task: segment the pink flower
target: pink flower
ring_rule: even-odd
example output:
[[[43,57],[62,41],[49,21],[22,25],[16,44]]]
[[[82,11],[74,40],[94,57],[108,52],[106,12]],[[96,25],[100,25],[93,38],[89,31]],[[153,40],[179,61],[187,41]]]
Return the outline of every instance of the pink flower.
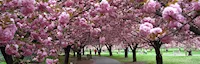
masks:
[[[178,28],[182,26],[183,25],[179,22],[170,21],[170,23],[168,25],[169,28]]]
[[[20,47],[16,44],[11,44],[13,45],[6,45],[6,47],[5,52],[10,55],[14,55],[18,53],[18,48]]]
[[[50,49],[50,54],[48,55],[53,56],[55,57],[57,54],[56,52],[58,52],[54,49],[52,49],[51,51]]]
[[[34,5],[29,5],[31,6],[23,7],[21,9],[21,13],[25,15],[26,16],[31,13],[33,13],[35,9]]]
[[[40,11],[46,11],[47,9],[48,3],[39,2],[41,3],[38,4],[38,8],[36,8]]]
[[[182,12],[182,9],[180,8],[180,4],[179,6],[177,3],[175,4],[165,8],[164,9],[162,13],[162,15],[165,20],[170,20],[168,21],[175,20],[179,20],[181,18],[179,17],[181,12]]]
[[[150,23],[146,22],[143,24],[141,24],[139,30],[141,35],[144,36],[148,36],[146,35],[150,34],[150,31],[153,27],[154,26]]]
[[[68,13],[64,12],[62,12],[58,18],[60,18],[58,20],[61,24],[65,24],[69,22],[70,16]]]
[[[31,49],[27,49],[23,50],[22,56],[23,55],[24,56],[28,56],[32,55],[33,51],[32,53]]]
[[[52,60],[54,59],[46,59],[46,64],[56,64],[58,61],[58,59]]]
[[[33,5],[37,2],[34,0],[22,0],[22,5],[24,6],[28,6]]]
[[[105,37],[100,37],[99,39],[100,43],[105,43]]]
[[[63,37],[63,33],[59,31],[57,33],[57,38],[62,39]]]
[[[101,13],[105,13],[109,11],[110,7],[110,5],[107,0],[103,0],[100,2],[100,6],[99,10]],[[98,9],[98,8],[97,7],[97,9]]]
[[[65,2],[65,6],[69,7],[74,4],[74,1],[70,0],[68,0]]]
[[[109,6],[110,8],[110,6],[107,0],[102,0],[100,3],[100,7],[104,9],[107,9]]]
[[[12,25],[7,25],[9,26],[4,29],[3,30],[1,26],[0,29],[0,40],[3,41],[9,41],[13,39],[16,31],[17,30],[17,26],[16,28],[15,24],[10,24]]]
[[[171,36],[167,36],[161,39],[162,44],[163,43],[166,43],[167,44],[171,42],[172,40]]]
[[[48,26],[48,30],[53,30],[55,27],[55,22],[51,22],[50,26],[49,24]]]
[[[144,9],[145,12],[151,13],[155,13],[157,9],[158,10],[161,6],[160,3],[153,0],[150,0],[149,2],[145,4],[143,9]]]
[[[57,2],[57,0],[48,0],[48,3],[51,4],[56,4]]]
[[[147,17],[143,18],[144,19],[140,22],[143,23],[147,22],[153,24],[155,23],[155,19],[154,19],[150,17]]]
[[[53,64],[53,59],[46,59],[46,64]]]
[[[182,31],[186,31],[190,29],[190,25],[188,24],[186,24],[182,29]]]
[[[87,24],[87,20],[85,18],[81,18],[79,22],[79,25],[83,27],[88,27],[90,25]]]
[[[29,14],[34,12],[35,8],[34,3],[35,5],[35,0],[22,0],[22,2],[21,13],[25,15],[25,16]]]
[[[192,3],[193,10],[198,11],[200,10],[200,2],[196,2]]]
[[[67,47],[68,43],[66,42],[61,42],[63,48],[66,47]]]
[[[134,0],[137,2],[145,2],[147,0]]]
[[[196,21],[195,19],[195,21],[194,24],[198,27],[200,28],[200,20],[199,22],[200,18],[199,16]]]
[[[101,29],[99,28],[95,28],[90,30],[91,34],[96,35],[100,32],[101,32]]]
[[[22,0],[12,0],[13,5],[18,6],[20,6],[22,2]]]
[[[181,9],[179,4],[177,3],[170,5],[170,7],[176,8],[179,13],[183,12],[182,11],[182,9]]]
[[[162,29],[159,27],[157,27],[152,29],[151,28],[150,33],[157,34],[162,33]]]
[[[152,29],[153,27],[154,26],[150,23],[146,22],[143,24],[140,25],[142,26],[146,26]]]
[[[163,10],[162,14],[163,18],[167,20],[176,19],[176,17],[179,13],[176,8],[171,7],[167,7]]]

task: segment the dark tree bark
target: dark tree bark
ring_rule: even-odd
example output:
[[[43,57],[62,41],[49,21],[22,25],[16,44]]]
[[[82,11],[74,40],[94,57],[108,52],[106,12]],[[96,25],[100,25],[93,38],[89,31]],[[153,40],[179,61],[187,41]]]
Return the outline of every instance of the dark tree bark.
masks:
[[[188,51],[186,52],[188,52],[188,56],[192,56],[192,51],[190,50]]]
[[[74,49],[73,52],[73,56],[76,57],[76,53]]]
[[[109,49],[109,55],[112,56],[112,49]]]
[[[83,55],[85,55],[85,51],[83,46],[82,52],[83,50]]]
[[[157,64],[163,64],[162,56],[160,52],[160,48],[155,48],[156,54],[156,60]]]
[[[181,51],[181,48],[179,48],[179,51]]]
[[[150,48],[150,52],[154,49]]]
[[[5,47],[0,47],[1,51],[1,53],[2,53],[7,64],[13,64],[13,61],[12,56],[5,53]]]
[[[124,50],[125,54],[125,58],[129,57],[128,56],[128,48],[127,46]]]
[[[166,50],[167,53],[169,51],[167,47]]]
[[[97,47],[98,53],[98,55],[101,56],[101,48],[98,49]]]
[[[109,56],[112,56],[112,45],[106,45],[107,48],[109,52]]]
[[[132,51],[132,58],[133,62],[136,62],[137,61],[136,54],[136,49],[138,48],[138,44],[133,45],[133,43],[131,47],[129,44],[129,46]],[[132,48],[132,46],[133,46],[133,47]]]
[[[80,48],[77,52],[77,60],[81,60],[81,50]]]
[[[197,35],[200,35],[200,29],[195,27],[191,24],[190,25],[190,29],[189,30],[193,32]]]
[[[162,44],[160,41],[153,41],[153,46],[155,50],[156,54],[156,64],[163,64],[163,61],[162,56],[160,50],[160,48]]]
[[[20,58],[21,59],[23,60],[24,58],[23,54]]]
[[[90,48],[89,53],[90,51],[90,55],[92,55],[92,52]]]
[[[69,54],[71,47],[69,44],[65,49],[64,47],[65,55],[65,59],[64,64],[69,64]]]
[[[132,52],[133,56],[132,54],[133,58],[133,62],[134,62],[138,61],[136,59],[136,49],[133,49]]]

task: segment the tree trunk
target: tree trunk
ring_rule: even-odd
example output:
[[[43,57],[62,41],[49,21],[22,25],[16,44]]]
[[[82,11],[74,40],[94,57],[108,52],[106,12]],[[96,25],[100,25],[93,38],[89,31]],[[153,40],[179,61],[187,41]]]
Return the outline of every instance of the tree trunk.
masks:
[[[13,64],[13,61],[12,56],[5,53],[5,47],[0,47],[1,51],[1,53],[2,53],[7,64]]]
[[[163,64],[162,56],[160,52],[160,45],[155,45],[154,50],[155,48],[156,56],[156,64]]]
[[[132,54],[133,58],[133,62],[136,62],[136,49],[133,49],[132,52],[133,56]]]
[[[180,47],[179,50],[180,51],[182,51]]]
[[[190,24],[190,29],[188,29],[196,34],[194,35],[200,35],[200,29],[195,27],[196,26],[194,26]]]
[[[101,56],[101,48],[99,48],[98,51],[98,55]]]
[[[65,55],[65,59],[64,64],[69,64],[69,55],[71,46],[69,44],[65,49],[64,47]]]
[[[90,48],[89,53],[90,51],[90,55],[92,55],[92,52]]]
[[[188,51],[188,56],[192,56],[192,51],[190,51],[192,50]]]
[[[135,44],[133,48],[130,46],[129,47],[131,48],[132,52],[132,56],[133,62],[136,62],[136,50],[138,46],[138,44]]]
[[[156,56],[156,64],[163,64],[163,61],[162,56],[160,50],[160,46],[161,48],[162,42],[160,41],[153,41],[152,44],[153,42],[153,46],[155,50]]]
[[[129,57],[128,56],[128,48],[127,46],[124,50],[125,54],[125,58]]]
[[[112,45],[106,45],[107,48],[109,52],[109,55],[112,56]]]
[[[150,52],[152,52],[152,50],[154,49],[150,48]]]
[[[111,55],[112,57],[112,49],[108,49],[110,57]]]
[[[160,52],[160,48],[155,48],[156,54],[156,60],[157,64],[163,64],[162,56]]]
[[[73,56],[76,57],[76,53],[74,49],[73,52]]]
[[[166,50],[167,53],[169,51],[167,47]]]
[[[81,60],[81,49],[77,51],[77,60]]]
[[[85,55],[85,51],[83,46],[82,53],[83,51],[83,55]]]

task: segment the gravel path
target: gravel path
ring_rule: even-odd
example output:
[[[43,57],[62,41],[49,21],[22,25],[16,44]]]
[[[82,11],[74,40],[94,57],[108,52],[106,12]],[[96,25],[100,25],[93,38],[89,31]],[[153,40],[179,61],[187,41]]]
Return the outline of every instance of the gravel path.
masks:
[[[114,59],[113,59],[107,57],[103,57],[93,56],[93,58],[94,64],[122,64],[120,62]]]

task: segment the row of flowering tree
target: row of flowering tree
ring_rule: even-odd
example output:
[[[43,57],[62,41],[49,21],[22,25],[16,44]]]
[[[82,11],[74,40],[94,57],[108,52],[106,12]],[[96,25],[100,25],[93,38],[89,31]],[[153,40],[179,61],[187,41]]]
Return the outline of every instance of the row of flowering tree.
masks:
[[[58,58],[63,49],[65,53],[65,64],[69,63],[69,53],[71,48],[76,50],[78,54],[78,58],[81,59],[81,54],[80,52],[86,45],[91,44],[95,46],[98,50],[100,56],[102,45],[106,45],[111,57],[112,55],[112,46],[115,44],[119,44],[122,42],[131,48],[133,52],[133,61],[136,61],[136,56],[135,52],[138,45],[143,46],[147,45],[152,46],[155,50],[156,54],[156,58],[157,64],[163,64],[162,60],[162,56],[160,52],[160,47],[164,44],[170,44],[175,36],[186,37],[182,35],[196,35],[194,36],[200,35],[200,21],[197,21],[200,19],[199,15],[200,7],[200,2],[195,0],[4,0],[0,2],[0,15],[1,13],[0,21],[0,45],[1,51],[5,59],[7,64],[19,63],[23,63],[27,61],[21,60],[25,57],[30,56],[34,59],[30,62],[43,62],[45,59],[48,64],[58,63]]]

